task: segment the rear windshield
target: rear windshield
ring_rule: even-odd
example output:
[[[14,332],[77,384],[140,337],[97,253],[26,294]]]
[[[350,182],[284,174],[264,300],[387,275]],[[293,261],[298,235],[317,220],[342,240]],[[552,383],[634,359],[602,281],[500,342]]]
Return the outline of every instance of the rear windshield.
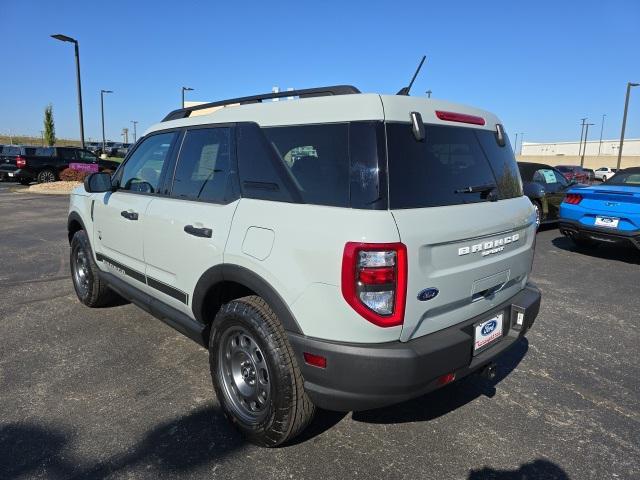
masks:
[[[388,123],[387,128],[390,209],[444,206],[489,201],[493,194],[499,199],[507,199],[522,196],[522,184],[516,162],[508,138],[504,147],[499,146],[494,132],[486,130],[425,124],[426,140],[415,141],[410,124]]]
[[[629,171],[628,172],[622,171],[614,175],[610,180],[606,182],[606,185],[617,185],[636,186],[640,186],[640,171]]]

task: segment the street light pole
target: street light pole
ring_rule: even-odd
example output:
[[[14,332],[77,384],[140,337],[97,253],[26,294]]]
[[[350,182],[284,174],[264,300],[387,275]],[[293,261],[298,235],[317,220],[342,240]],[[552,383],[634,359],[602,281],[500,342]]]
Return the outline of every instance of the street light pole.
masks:
[[[617,166],[618,171],[621,166],[621,161],[623,146],[626,123],[628,108],[631,87],[639,86],[640,84],[628,82],[627,85],[625,101],[625,105],[624,109],[622,126],[621,131],[621,135],[618,153]]]
[[[84,133],[83,115],[83,111],[81,87],[80,67],[79,50],[79,44],[77,40],[62,34],[51,35],[52,38],[62,41],[66,42],[70,42],[74,44],[76,68],[77,91],[78,99],[79,118],[80,126],[80,135],[81,145],[83,149],[85,148]]]
[[[105,126],[104,121],[104,94],[107,93],[113,93],[113,91],[107,90],[101,90],[101,109],[102,131],[102,151],[103,155],[106,151]]]
[[[601,129],[600,136],[599,147],[598,152],[598,156],[600,155],[601,151],[602,141],[603,135],[603,131],[606,114],[603,114],[602,117]]]
[[[131,122],[133,125],[133,143],[135,144],[137,140],[137,130],[136,128],[138,121],[131,121]]]
[[[431,98],[432,91],[430,90],[428,90],[424,93],[426,93],[428,98]]]
[[[182,90],[182,106],[183,110],[185,107],[185,91],[192,91],[195,89],[188,87],[184,87],[183,85]]]
[[[517,149],[518,137],[518,133],[516,133],[515,136],[514,150],[514,154],[517,155]]]
[[[582,152],[582,143],[584,135],[584,131],[585,121],[588,119],[586,118],[582,118],[581,121],[581,135],[580,139],[578,156],[581,156]]]
[[[525,132],[520,132],[520,154],[518,155],[522,156],[523,141]]]
[[[585,128],[584,142],[584,146],[581,157],[581,162],[580,166],[583,167],[584,165],[584,158],[586,151],[589,126],[593,126],[595,124],[591,123],[587,123],[585,124],[586,130]]]

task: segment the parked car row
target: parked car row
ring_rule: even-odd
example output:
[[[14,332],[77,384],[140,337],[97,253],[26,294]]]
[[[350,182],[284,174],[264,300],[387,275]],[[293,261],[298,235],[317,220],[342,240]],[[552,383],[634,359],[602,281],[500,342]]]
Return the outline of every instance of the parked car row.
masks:
[[[86,142],[86,149],[98,155],[104,153],[108,156],[115,157],[119,157],[124,158],[133,144],[129,143],[124,143],[114,142],[108,141],[110,142],[105,142],[104,147],[102,142]]]
[[[25,185],[35,181],[39,183],[50,182],[58,180],[61,171],[69,167],[70,163],[91,164],[97,165],[99,171],[115,171],[119,165],[119,162],[101,159],[92,152],[75,147],[46,147],[24,146],[5,146],[0,146],[0,181],[11,180],[17,181]]]

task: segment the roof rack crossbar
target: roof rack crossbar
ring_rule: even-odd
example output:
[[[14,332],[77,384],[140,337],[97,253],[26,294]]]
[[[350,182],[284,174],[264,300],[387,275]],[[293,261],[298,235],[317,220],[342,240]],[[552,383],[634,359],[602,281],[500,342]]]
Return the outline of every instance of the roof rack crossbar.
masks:
[[[184,118],[188,117],[193,111],[236,104],[243,104],[260,103],[264,100],[288,97],[292,97],[307,98],[325,96],[353,94],[362,93],[356,87],[348,85],[338,85],[334,86],[330,86],[296,90],[283,91],[244,97],[241,97],[202,104],[180,109],[173,110],[163,118],[162,122]]]

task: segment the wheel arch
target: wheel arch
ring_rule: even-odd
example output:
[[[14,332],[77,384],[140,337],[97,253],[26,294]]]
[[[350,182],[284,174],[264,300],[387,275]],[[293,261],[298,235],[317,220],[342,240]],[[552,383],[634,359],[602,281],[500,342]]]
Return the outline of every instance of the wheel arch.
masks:
[[[87,230],[81,217],[77,212],[73,211],[69,214],[67,224],[68,238],[69,244],[76,232],[82,230],[87,231]]]
[[[192,312],[198,321],[210,327],[215,315],[223,304],[234,299],[250,295],[258,295],[266,301],[281,321],[285,330],[293,333],[302,334],[300,327],[285,301],[271,285],[264,278],[244,267],[232,264],[221,264],[210,268],[204,272],[198,281],[194,290],[192,304]]]

